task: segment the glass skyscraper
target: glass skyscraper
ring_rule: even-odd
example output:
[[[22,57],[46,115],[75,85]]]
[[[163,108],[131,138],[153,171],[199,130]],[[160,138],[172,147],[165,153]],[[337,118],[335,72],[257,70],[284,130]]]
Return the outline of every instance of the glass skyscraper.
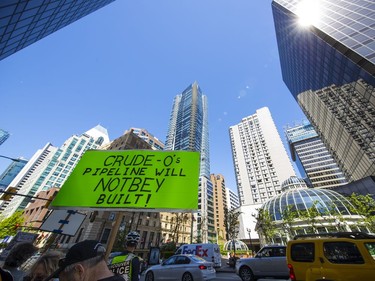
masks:
[[[272,5],[275,26],[280,58],[283,80],[313,126],[349,181],[358,180],[367,176],[375,176],[375,39],[375,2],[366,0],[273,0]]]
[[[166,139],[165,150],[176,150],[199,151],[201,154],[201,165],[200,174],[210,179],[210,169],[208,129],[208,119],[207,98],[202,92],[198,84],[194,82],[179,95],[175,97],[169,123],[167,138]]]
[[[1,60],[35,42],[60,29],[81,18],[93,12],[114,1],[115,0],[97,0],[93,1],[87,0],[67,0],[63,1],[43,0],[9,0],[5,1],[0,1],[0,60]]]
[[[2,144],[9,138],[10,134],[6,131],[2,129],[0,129],[0,145]]]
[[[175,150],[200,151],[200,173],[199,188],[198,217],[196,221],[197,239],[204,242],[213,241],[216,239],[216,231],[214,225],[213,190],[213,186],[210,180],[209,138],[208,127],[208,116],[207,97],[202,92],[197,82],[195,82],[174,98],[172,110],[170,117],[168,131],[164,150]]]
[[[315,188],[332,188],[343,185],[348,183],[339,167],[318,135],[311,124],[306,123],[293,126],[289,126],[284,130],[289,144],[290,153],[293,161],[295,161],[302,177],[307,178],[309,183]]]

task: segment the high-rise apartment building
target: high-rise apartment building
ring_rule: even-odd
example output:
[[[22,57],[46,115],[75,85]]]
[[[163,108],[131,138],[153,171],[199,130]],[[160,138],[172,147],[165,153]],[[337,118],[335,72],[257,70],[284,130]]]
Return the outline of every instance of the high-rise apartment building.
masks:
[[[238,195],[234,191],[227,187],[225,189],[227,201],[227,205],[225,206],[228,210],[232,210],[238,208],[240,206],[239,199]]]
[[[300,173],[303,178],[307,178],[309,184],[310,184],[315,188],[333,188],[344,185],[348,183],[344,175],[311,124],[304,122],[303,124],[288,126],[285,130],[285,132],[289,145],[290,152],[292,160],[296,163]]]
[[[229,129],[233,159],[239,199],[241,205],[255,204],[259,204],[263,203],[281,192],[281,183],[288,178],[295,175],[292,165],[270,113],[269,108],[266,107],[256,110],[256,113],[247,117],[243,118],[239,124],[232,126]]]
[[[9,132],[6,131],[2,129],[0,129],[0,145],[4,143],[9,137],[10,136]]]
[[[100,146],[109,142],[108,131],[103,127],[97,124],[97,126],[80,135],[74,135],[65,141],[61,148],[55,147],[49,143],[35,154],[9,185],[9,187],[16,187],[17,193],[30,196],[33,196],[40,191],[45,191],[54,187],[60,188],[68,177],[86,150],[99,148]],[[31,199],[27,197],[17,196],[13,196],[10,202],[6,202],[7,204],[1,214],[5,217],[11,216],[15,211],[25,209]]]
[[[375,26],[375,2],[364,0],[344,0],[340,1],[332,0],[319,1],[307,0],[273,0],[272,5],[283,79],[285,83],[296,100],[349,181],[354,181],[369,176],[375,176],[375,46],[374,42]]]
[[[94,1],[86,0],[55,1],[49,0],[42,1],[38,0],[9,0],[7,1],[0,1],[0,60],[1,60],[35,42],[64,27],[85,16],[101,8],[115,0],[98,0]]]
[[[215,228],[217,235],[217,241],[226,239],[225,220],[225,209],[227,205],[227,196],[224,176],[220,174],[214,175],[216,174],[211,174],[210,178],[213,185],[214,203],[214,208],[215,212],[214,214]]]
[[[216,241],[216,232],[214,224],[213,193],[213,187],[210,178],[209,138],[208,127],[208,116],[207,97],[202,92],[197,82],[194,82],[181,93],[175,97],[169,122],[168,132],[165,145],[165,150],[176,150],[199,151],[201,155],[200,160],[200,172],[198,209],[197,220],[195,220],[195,226],[197,230],[197,235],[196,240],[205,242],[210,241]]]

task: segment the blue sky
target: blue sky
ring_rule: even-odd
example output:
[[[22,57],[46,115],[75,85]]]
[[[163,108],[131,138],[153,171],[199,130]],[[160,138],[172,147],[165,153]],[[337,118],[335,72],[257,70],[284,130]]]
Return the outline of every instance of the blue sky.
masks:
[[[241,0],[164,0],[152,1],[148,0],[126,1],[118,0],[113,3],[10,56],[0,62],[1,128],[10,132],[11,136],[0,148],[0,154],[15,158],[21,156],[30,159],[35,152],[49,142],[60,147],[72,134],[80,134],[99,124],[107,128],[111,141],[131,127],[145,128],[164,142],[174,96],[180,93],[192,82],[197,81],[208,99],[209,113],[211,172],[224,174],[228,188],[236,189],[228,129],[261,107],[268,106],[284,143],[283,126],[303,120],[304,115],[282,81],[270,1],[262,0],[251,1]],[[0,173],[4,170],[10,162],[0,157]]]

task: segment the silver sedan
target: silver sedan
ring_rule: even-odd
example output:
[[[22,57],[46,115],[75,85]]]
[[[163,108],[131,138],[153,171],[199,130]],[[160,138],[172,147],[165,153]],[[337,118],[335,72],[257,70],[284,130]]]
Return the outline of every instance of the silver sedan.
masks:
[[[152,266],[145,271],[145,281],[173,280],[180,281],[202,281],[211,280],[216,278],[216,272],[213,266],[212,262],[209,262],[199,257],[194,255],[183,254],[181,255],[176,255],[172,256],[166,260],[161,264]]]

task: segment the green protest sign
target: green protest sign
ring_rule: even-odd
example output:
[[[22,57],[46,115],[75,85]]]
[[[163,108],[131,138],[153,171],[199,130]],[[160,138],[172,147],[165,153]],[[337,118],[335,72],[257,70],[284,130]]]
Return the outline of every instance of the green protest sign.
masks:
[[[53,209],[71,209],[72,207],[82,209],[91,209],[95,208],[102,209],[152,209],[172,211],[177,210],[198,210],[198,188],[200,156],[198,152],[178,151],[126,150],[121,151],[89,150],[82,157],[73,171],[60,190],[51,204]]]

